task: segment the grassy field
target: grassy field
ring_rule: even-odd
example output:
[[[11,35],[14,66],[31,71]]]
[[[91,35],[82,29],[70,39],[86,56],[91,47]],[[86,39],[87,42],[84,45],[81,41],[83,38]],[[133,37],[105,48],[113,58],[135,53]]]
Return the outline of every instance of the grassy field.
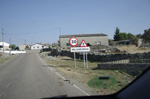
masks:
[[[86,86],[93,88],[97,93],[103,95],[110,94],[114,93],[118,91],[132,81],[135,77],[132,76],[124,72],[116,70],[99,70],[95,69],[97,66],[98,62],[88,62],[88,68],[84,67],[84,63],[83,60],[79,60],[79,59],[76,60],[76,64],[77,68],[74,67],[74,60],[72,58],[63,56],[61,56],[55,57],[44,55],[48,53],[42,53],[40,54],[43,59],[47,64],[52,66],[58,71],[66,78],[69,79],[73,79],[85,85]],[[100,76],[110,76],[110,80],[106,81],[98,81],[97,77],[99,77]],[[98,83],[99,86],[95,87],[90,86],[89,82],[90,83],[91,83],[90,81],[94,80],[92,79],[97,79]]]

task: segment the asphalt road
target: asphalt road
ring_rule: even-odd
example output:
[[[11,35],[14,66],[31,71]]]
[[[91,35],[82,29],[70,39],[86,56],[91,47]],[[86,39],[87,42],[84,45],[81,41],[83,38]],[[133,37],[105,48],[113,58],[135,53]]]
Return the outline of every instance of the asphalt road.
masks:
[[[62,79],[61,75],[57,74],[54,70],[48,69],[48,66],[43,63],[43,62],[37,54],[33,53],[27,53],[25,54],[20,54],[16,56],[7,62],[1,65],[0,66],[0,99],[34,99],[34,98],[38,99],[51,97],[63,95],[72,96],[84,96],[89,95],[77,86],[70,84]]]

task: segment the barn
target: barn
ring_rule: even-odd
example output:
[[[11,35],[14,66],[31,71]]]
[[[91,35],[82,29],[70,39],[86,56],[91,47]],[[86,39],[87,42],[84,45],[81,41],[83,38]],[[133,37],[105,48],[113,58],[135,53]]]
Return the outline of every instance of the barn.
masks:
[[[106,34],[100,33],[96,33],[98,34],[83,34],[69,35],[60,35],[59,38],[61,48],[66,48],[71,47],[69,43],[69,39],[72,37],[76,37],[77,38],[79,43],[78,44],[77,46],[79,46],[83,39],[87,44],[88,45],[103,45],[108,46],[108,36]]]

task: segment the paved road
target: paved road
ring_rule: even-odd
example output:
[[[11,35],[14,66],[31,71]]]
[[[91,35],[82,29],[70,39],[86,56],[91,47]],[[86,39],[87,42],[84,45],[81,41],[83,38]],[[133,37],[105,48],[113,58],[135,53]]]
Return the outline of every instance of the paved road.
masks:
[[[4,64],[2,65],[0,65],[0,99],[32,99],[36,98],[41,99],[39,98],[44,98],[62,95],[73,96],[77,96],[88,95],[82,90],[81,90],[76,86],[74,86],[70,84],[65,81],[58,75],[56,75],[56,72],[52,71],[49,69],[47,69],[47,67],[42,61],[39,56],[34,53],[28,53],[24,54],[20,54],[16,56]]]

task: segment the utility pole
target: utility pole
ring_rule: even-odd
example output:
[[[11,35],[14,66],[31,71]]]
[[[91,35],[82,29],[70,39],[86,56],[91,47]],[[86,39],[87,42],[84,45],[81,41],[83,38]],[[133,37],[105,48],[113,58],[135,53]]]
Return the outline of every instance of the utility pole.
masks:
[[[59,27],[59,32],[61,36],[61,27]]]
[[[11,39],[9,39],[9,41],[10,47],[11,45]],[[9,49],[10,51],[10,55],[11,53],[11,46]]]
[[[4,51],[4,36],[3,31],[4,29],[2,27],[2,37],[3,49],[3,53]]]
[[[26,44],[26,39],[25,41],[25,46]]]
[[[59,40],[60,48],[60,52],[61,50],[61,37]],[[59,27],[59,31],[60,35],[59,38],[61,35],[61,27]]]

